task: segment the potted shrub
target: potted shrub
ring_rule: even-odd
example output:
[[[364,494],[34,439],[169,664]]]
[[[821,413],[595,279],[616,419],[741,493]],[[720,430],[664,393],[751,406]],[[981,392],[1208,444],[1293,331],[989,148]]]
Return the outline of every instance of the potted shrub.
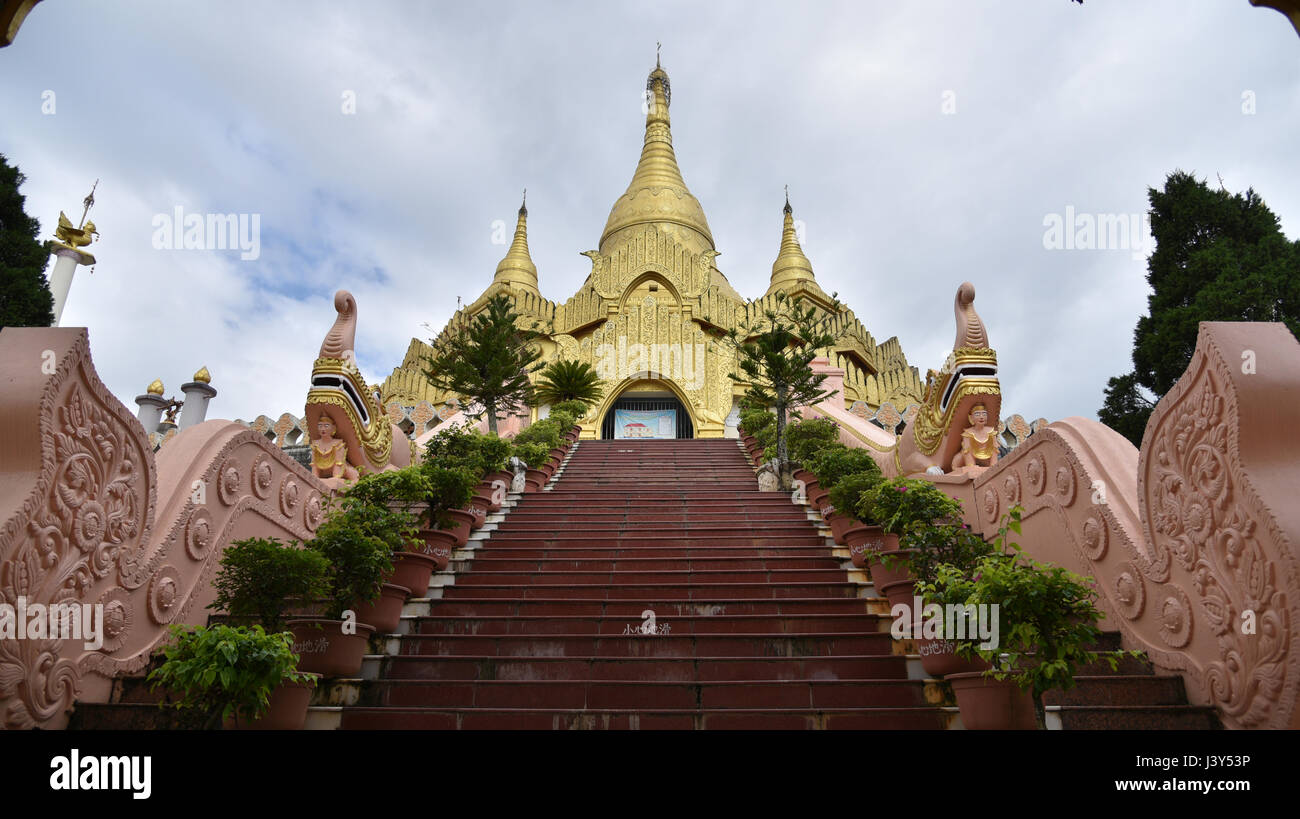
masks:
[[[164,662],[147,676],[154,689],[165,687],[178,694],[178,699],[162,706],[193,710],[200,715],[205,728],[215,728],[223,722],[236,727],[270,729],[302,729],[317,675],[296,670],[299,658],[292,651],[293,636],[287,632],[267,633],[259,624],[251,627],[221,625],[192,627],[175,625],[170,627],[171,642],[162,648]]]
[[[557,413],[567,415],[572,419],[566,428],[562,427],[565,437],[570,444],[577,440],[581,431],[579,421],[589,413],[591,404],[586,401],[578,399],[569,399],[553,405],[551,411],[553,416]]]
[[[848,546],[855,566],[859,568],[865,567],[868,552],[882,548],[883,532],[871,516],[869,505],[862,504],[862,499],[870,495],[883,480],[878,467],[842,477],[828,493],[829,504],[842,517],[829,520],[836,541]]]
[[[351,523],[382,539],[392,549],[394,568],[388,580],[394,585],[407,588],[412,595],[424,597],[433,571],[446,567],[454,537],[450,532],[434,535],[419,527],[417,520],[430,518],[429,499],[434,490],[422,465],[364,476],[342,493],[333,509],[348,516]]]
[[[400,520],[405,514],[369,504],[350,503],[322,523],[308,547],[322,554],[329,562],[324,618],[291,620],[288,625],[295,635],[295,650],[303,655],[302,668],[327,676],[351,676],[360,669],[369,637],[374,631],[373,625],[357,622],[356,611],[360,606],[377,603],[385,582],[394,572],[394,544],[402,546],[411,529],[393,531],[384,527],[396,517]]]
[[[881,572],[895,571],[896,578],[882,578],[882,583],[914,581],[917,585],[934,581],[938,566],[946,564],[973,573],[979,561],[994,551],[995,546],[972,531],[967,525],[943,524],[916,524],[900,540],[907,553],[905,565],[899,566],[896,561],[884,561]],[[932,678],[941,679],[950,674],[983,670],[988,665],[978,658],[962,658],[955,653],[957,643],[951,636],[927,636],[923,633],[912,633],[924,669]],[[903,590],[917,597],[915,588]],[[877,570],[873,565],[873,581]]]
[[[528,469],[526,475],[526,491],[531,492],[539,491],[546,484],[550,476],[540,468],[548,458],[548,449],[545,442],[526,441],[515,445],[513,454],[527,465]]]
[[[827,418],[815,417],[800,420],[789,425],[786,430],[790,459],[795,468],[794,479],[803,481],[809,501],[816,508],[821,508],[821,501],[825,499],[825,492],[821,490],[817,477],[811,470],[815,455],[823,448],[838,444],[839,428],[835,422]]]
[[[973,571],[951,564],[937,564],[933,581],[917,583],[917,590],[929,601],[942,605],[998,605],[997,645],[987,645],[968,640],[957,644],[958,656],[977,657],[990,665],[986,670],[948,675],[967,729],[1045,727],[1042,695],[1053,688],[1068,689],[1074,686],[1074,675],[1080,666],[1104,660],[1115,670],[1119,660],[1131,652],[1097,652],[1090,649],[1102,634],[1096,623],[1103,617],[1095,604],[1097,593],[1089,581],[1064,569],[1035,561],[1022,554],[1018,544],[1008,542],[1008,531],[1019,534],[1021,508],[1015,507],[1004,517],[992,552],[979,559]]]
[[[860,517],[868,517],[880,524],[884,536],[880,548],[875,551],[875,559],[868,561],[875,583],[877,570],[888,571],[890,567],[885,565],[880,558],[892,560],[907,554],[899,548],[899,538],[915,525],[960,522],[960,504],[942,492],[931,482],[921,479],[893,478],[880,483],[872,493],[860,496],[857,508]],[[881,579],[882,584],[899,578]]]
[[[466,509],[473,495],[478,479],[467,467],[441,466],[436,463],[424,463],[420,468],[427,485],[427,508],[424,520],[433,529],[450,531],[456,547],[463,546],[467,541],[473,517]]]
[[[822,489],[826,490],[827,495],[821,511],[837,543],[845,544],[844,535],[852,526],[861,524],[853,517],[853,510],[862,491],[869,487],[860,482],[856,492],[852,487],[846,492],[834,493],[835,486],[849,476],[864,473],[870,473],[880,480],[880,469],[867,450],[850,448],[837,443],[822,448],[812,457],[812,468]],[[849,505],[843,506],[836,503],[836,498],[843,504]]]
[[[326,559],[316,551],[286,545],[277,539],[250,538],[233,542],[222,554],[219,570],[213,582],[216,593],[215,600],[207,608],[225,612],[238,621],[248,620],[259,624],[272,633],[285,631],[284,615],[291,599],[310,603],[326,593],[325,578],[329,567]]]

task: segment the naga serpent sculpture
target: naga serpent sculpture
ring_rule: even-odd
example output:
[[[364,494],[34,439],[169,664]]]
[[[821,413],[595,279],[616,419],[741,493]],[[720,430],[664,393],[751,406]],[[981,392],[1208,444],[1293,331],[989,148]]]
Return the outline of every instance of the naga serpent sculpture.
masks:
[[[929,371],[923,400],[914,419],[892,448],[874,455],[886,476],[914,476],[920,474],[942,474],[951,471],[953,458],[961,449],[962,434],[968,416],[977,404],[983,404],[995,429],[1000,410],[1000,389],[997,373],[996,352],[990,348],[984,324],[974,309],[975,287],[966,281],[958,288],[954,303],[956,334],[953,350],[939,371]]]
[[[405,467],[418,460],[414,444],[401,429],[391,423],[357,367],[354,349],[357,315],[356,299],[347,290],[339,290],[333,299],[338,316],[322,343],[312,369],[311,386],[307,396],[305,414],[312,441],[313,472],[331,485],[339,485],[361,475]],[[328,427],[331,422],[336,431],[322,436],[321,429]],[[339,458],[344,448],[347,459]]]

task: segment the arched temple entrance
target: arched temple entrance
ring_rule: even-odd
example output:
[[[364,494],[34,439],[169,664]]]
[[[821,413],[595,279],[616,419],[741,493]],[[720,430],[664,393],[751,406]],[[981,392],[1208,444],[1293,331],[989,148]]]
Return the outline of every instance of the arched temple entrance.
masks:
[[[645,379],[631,383],[623,390],[615,393],[615,398],[607,403],[601,416],[599,438],[604,439],[675,439],[695,437],[695,423],[689,407],[684,403],[671,382],[655,379]]]
[[[680,400],[670,394],[651,396],[644,393],[623,396],[615,401],[606,414],[601,425],[601,439],[652,438],[694,438],[694,432],[691,420]]]

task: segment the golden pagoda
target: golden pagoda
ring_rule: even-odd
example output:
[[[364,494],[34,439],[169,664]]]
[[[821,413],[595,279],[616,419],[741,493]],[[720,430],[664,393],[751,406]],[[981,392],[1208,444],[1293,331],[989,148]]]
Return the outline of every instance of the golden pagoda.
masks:
[[[593,365],[604,381],[604,398],[583,421],[583,438],[606,437],[613,408],[648,402],[679,408],[678,436],[723,437],[738,417],[738,399],[744,391],[727,376],[736,370],[734,352],[710,341],[711,331],[743,326],[772,306],[776,292],[802,297],[822,310],[836,309],[835,301],[822,290],[798,241],[788,195],[778,253],[772,266],[770,286],[761,298],[751,302],[736,292],[716,264],[718,254],[703,208],[685,184],[673,147],[670,116],[671,88],[668,74],[658,63],[647,79],[645,135],[640,158],[626,191],[614,203],[596,249],[585,252],[592,269],[579,291],[561,303],[542,296],[537,268],[527,251],[527,208],[521,205],[512,243],[482,295],[452,316],[449,326],[471,319],[498,293],[510,297],[522,324],[542,330],[543,363],[568,358]],[[900,410],[921,400],[924,389],[916,368],[909,366],[896,337],[879,344],[848,308],[840,305],[833,319],[834,347],[823,352],[831,365],[845,371],[840,397],[845,409],[866,417],[888,401]],[[385,406],[411,407],[425,401],[443,418],[458,406],[457,397],[430,386],[422,373],[422,360],[433,352],[429,344],[413,338],[403,362],[382,385]]]

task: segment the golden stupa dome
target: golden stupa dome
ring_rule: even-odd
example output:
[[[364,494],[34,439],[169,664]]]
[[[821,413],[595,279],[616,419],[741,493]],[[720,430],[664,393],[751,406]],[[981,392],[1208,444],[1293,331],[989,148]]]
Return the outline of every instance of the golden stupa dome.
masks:
[[[714,242],[701,205],[686,187],[676,160],[671,138],[669,108],[671,92],[667,74],[658,64],[647,79],[647,115],[643,150],[633,178],[625,193],[615,202],[600,240],[600,252],[604,254],[613,249],[606,244],[614,235],[626,228],[648,223],[667,223],[678,227],[681,241],[695,252],[714,249]]]
[[[497,266],[494,281],[504,283],[540,295],[538,285],[538,272],[535,264],[531,258],[527,241],[527,215],[525,190],[525,203],[519,208],[516,229],[512,243],[507,253]]]

